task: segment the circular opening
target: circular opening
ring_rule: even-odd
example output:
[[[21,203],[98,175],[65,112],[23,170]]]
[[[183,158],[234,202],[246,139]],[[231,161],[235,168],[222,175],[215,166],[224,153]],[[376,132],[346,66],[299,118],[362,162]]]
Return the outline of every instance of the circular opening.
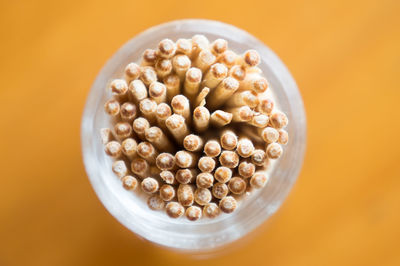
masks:
[[[248,33],[233,26],[219,22],[204,20],[180,20],[160,25],[149,29],[130,40],[107,62],[97,77],[90,91],[82,120],[82,149],[85,167],[92,185],[100,200],[111,214],[119,221],[133,232],[142,237],[155,243],[172,248],[196,252],[210,250],[228,244],[252,231],[274,213],[279,207],[294,183],[301,168],[305,149],[306,123],[302,101],[295,82],[284,65],[274,53],[261,42]],[[175,220],[170,218],[163,212],[152,211],[147,206],[145,196],[137,191],[133,193],[125,190],[118,179],[111,171],[112,160],[105,155],[99,134],[100,129],[110,125],[109,117],[103,112],[103,104],[111,96],[106,90],[107,85],[112,79],[121,77],[126,64],[133,61],[138,61],[145,49],[151,47],[155,47],[162,38],[169,38],[173,40],[191,37],[196,34],[204,34],[211,40],[222,38],[227,39],[230,49],[240,54],[248,49],[256,49],[259,53],[262,61],[259,66],[270,83],[274,97],[281,110],[286,113],[290,121],[287,130],[291,138],[282,157],[278,160],[269,173],[270,179],[268,185],[263,189],[240,202],[239,208],[233,213],[228,215],[223,214],[214,219],[202,219],[195,222],[191,222],[183,218]]]

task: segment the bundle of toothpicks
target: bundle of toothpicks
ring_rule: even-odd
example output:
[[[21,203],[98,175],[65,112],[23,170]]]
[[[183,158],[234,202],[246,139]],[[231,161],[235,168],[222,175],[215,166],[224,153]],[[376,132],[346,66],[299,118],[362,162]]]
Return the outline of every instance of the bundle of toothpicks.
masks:
[[[169,217],[176,218],[184,216],[191,221],[195,221],[202,217],[214,218],[221,213],[232,213],[249,194],[254,190],[263,188],[268,182],[267,170],[272,160],[278,159],[283,153],[282,146],[288,143],[288,134],[284,129],[288,122],[287,116],[277,109],[273,97],[266,97],[269,84],[259,67],[260,57],[256,50],[248,50],[240,55],[229,49],[227,41],[221,38],[211,42],[203,35],[196,35],[189,39],[180,39],[175,42],[169,39],[160,40],[157,49],[145,49],[140,62],[129,63],[125,68],[123,77],[111,81],[107,88],[112,96],[104,105],[105,111],[111,118],[109,128],[102,128],[100,133],[106,154],[113,158],[112,170],[121,181],[124,188],[131,191],[140,190],[149,195],[147,203],[151,210],[164,210]]]

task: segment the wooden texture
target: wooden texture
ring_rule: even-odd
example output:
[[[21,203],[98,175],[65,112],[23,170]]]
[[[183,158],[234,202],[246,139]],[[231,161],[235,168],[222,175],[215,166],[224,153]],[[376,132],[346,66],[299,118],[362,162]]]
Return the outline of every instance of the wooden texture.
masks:
[[[246,1],[242,2],[220,1],[101,1],[66,1],[1,1],[0,6],[0,73],[1,165],[0,211],[0,265],[205,265],[392,265],[400,265],[400,85],[400,1]],[[103,207],[95,195],[86,177],[80,152],[80,120],[87,93],[96,75],[107,59],[127,40],[149,27],[167,21],[186,17],[214,19],[233,24],[250,32],[270,46],[285,62],[297,81],[304,99],[308,120],[308,145],[304,168],[289,198],[264,230],[260,231],[237,250],[205,261],[166,251],[142,241],[117,222]]]

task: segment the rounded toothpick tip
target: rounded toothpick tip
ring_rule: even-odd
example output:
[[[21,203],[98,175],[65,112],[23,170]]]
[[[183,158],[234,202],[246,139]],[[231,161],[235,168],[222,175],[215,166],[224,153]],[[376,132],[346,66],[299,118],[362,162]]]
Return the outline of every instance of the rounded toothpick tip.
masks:
[[[237,202],[234,197],[230,196],[227,196],[220,201],[219,206],[219,207],[223,212],[228,213],[232,213],[237,207]]]
[[[196,174],[194,170],[185,169],[181,169],[176,172],[176,176],[175,177],[177,181],[181,184],[187,184],[192,182],[195,178],[195,174]]]
[[[161,59],[157,61],[155,65],[155,68],[157,72],[162,72],[164,76],[168,74],[172,71],[172,62],[170,60],[166,59]]]
[[[208,217],[209,218],[213,218],[217,217],[220,213],[220,210],[217,204],[213,203],[209,203],[204,206],[203,211],[204,216]]]
[[[224,133],[223,133],[220,139],[221,145],[223,149],[228,150],[234,150],[236,147],[238,142],[238,138],[237,137],[233,131],[228,131]]]
[[[128,90],[128,85],[125,80],[121,79],[116,79],[111,82],[110,86],[112,93],[117,95],[121,95],[125,94]]]
[[[204,50],[208,48],[209,46],[209,41],[206,36],[205,36],[201,34],[197,34],[192,37],[192,45],[194,49],[199,50]]]
[[[288,119],[286,115],[284,113],[277,111],[279,112],[272,113],[270,117],[270,120],[273,127],[279,129],[286,127],[288,123]]]
[[[171,116],[172,112],[172,111],[169,105],[165,103],[161,103],[157,106],[156,111],[156,116],[160,118],[165,118],[165,119],[170,116]]]
[[[279,129],[279,134],[278,143],[281,144],[286,145],[288,143],[289,139],[289,137],[288,132],[282,129],[280,131]]]
[[[216,39],[211,45],[212,51],[216,54],[220,54],[226,51],[228,47],[228,42],[226,40],[222,39]]]
[[[126,103],[122,104],[120,111],[121,118],[125,120],[130,120],[134,119],[137,115],[138,111],[136,105],[133,104],[128,102],[124,102]]]
[[[210,67],[210,71],[214,77],[218,79],[226,77],[227,75],[228,70],[226,66],[220,63],[216,63]]]
[[[130,124],[126,122],[119,122],[121,123],[117,123],[114,128],[116,135],[121,138],[125,138],[131,135],[132,131],[132,128]]]
[[[157,53],[158,51],[158,55],[164,58],[170,58],[175,54],[176,50],[176,46],[174,42],[172,40],[168,39],[164,39],[159,43]]]
[[[221,152],[221,147],[218,141],[216,140],[208,140],[204,147],[204,152],[207,156],[212,157],[217,157]]]
[[[274,159],[278,159],[282,154],[283,151],[281,146],[277,143],[272,143],[268,145],[266,151],[268,158]]]
[[[166,201],[170,201],[174,198],[176,194],[175,189],[173,186],[166,184],[162,186],[161,185],[160,192],[160,196],[162,200]]]
[[[234,78],[239,81],[241,81],[245,79],[246,75],[246,69],[242,66],[236,65],[232,67],[229,72],[230,76]]]
[[[222,81],[222,85],[226,90],[235,91],[239,88],[239,83],[236,79],[231,77],[227,77]]]
[[[225,183],[229,181],[231,179],[232,175],[232,171],[230,168],[223,166],[221,166],[216,169],[214,176],[217,181],[221,183]]]
[[[202,145],[202,141],[200,137],[196,135],[192,134],[188,135],[184,138],[183,145],[186,150],[194,152],[194,151],[198,151],[201,149]]]
[[[180,115],[173,114],[166,120],[166,124],[168,128],[175,129],[180,128],[185,122],[184,118]]]
[[[141,158],[133,158],[131,162],[131,168],[132,172],[141,177],[144,178],[147,173],[148,172],[150,167],[147,161]]]
[[[249,50],[245,52],[243,57],[245,62],[246,66],[251,67],[257,66],[260,62],[260,57],[257,51],[255,50]]]
[[[258,93],[262,93],[266,91],[268,87],[268,83],[266,79],[261,77],[262,78],[256,79],[253,83],[253,89]]]
[[[157,81],[157,75],[155,69],[152,67],[142,67],[141,72],[141,74],[140,78],[143,83],[147,86],[149,86],[152,82]]]
[[[155,210],[162,210],[164,208],[165,204],[164,200],[158,195],[151,195],[153,196],[149,197],[147,203],[150,209]]]
[[[241,177],[246,178],[250,178],[255,172],[256,168],[254,164],[244,161],[240,163],[238,167],[238,172]]]
[[[212,188],[212,194],[215,198],[220,199],[224,199],[222,198],[226,197],[229,192],[229,190],[228,186],[224,183],[215,183]]]
[[[143,54],[143,61],[148,64],[153,64],[153,66],[156,61],[157,59],[157,52],[155,50],[151,49],[146,49]]]
[[[172,154],[168,153],[162,153],[158,155],[156,159],[156,166],[161,170],[170,170],[174,168],[175,164],[175,158]]]
[[[257,173],[253,175],[253,176],[250,180],[250,185],[255,188],[259,189],[265,186],[268,180],[267,176],[263,173]]]
[[[192,83],[198,83],[200,82],[202,77],[202,73],[200,69],[193,67],[192,68],[188,68],[190,69],[186,72],[186,80]]]
[[[189,100],[183,95],[177,95],[172,98],[171,105],[174,111],[176,112],[176,110],[178,111],[182,111],[189,107]]]
[[[234,65],[237,58],[237,54],[229,50],[228,50],[224,52],[219,56],[219,60],[218,61],[222,63],[228,67],[229,68],[233,66]]]
[[[222,166],[224,166],[228,168],[235,168],[238,166],[239,162],[239,157],[237,153],[232,151],[223,151],[220,157],[219,156],[219,161]]]
[[[139,78],[141,71],[140,66],[135,63],[129,63],[125,68],[124,73],[125,71],[126,76],[131,80],[133,80]]]
[[[264,150],[260,149],[258,149],[254,151],[251,157],[251,162],[257,166],[264,166],[267,162],[268,159],[266,154]]]
[[[188,207],[186,206],[191,206],[194,202],[194,193],[193,188],[191,185],[185,184],[180,184],[178,188],[177,193],[178,202],[183,206]]]
[[[149,89],[149,93],[150,97],[155,98],[157,98],[161,96],[166,93],[166,86],[162,83],[155,81],[151,83]]]
[[[147,119],[146,119],[142,117],[138,117],[140,118],[136,118],[133,122],[133,130],[138,134],[144,134],[146,129],[147,129],[151,126],[150,125]]]
[[[122,153],[127,156],[130,157],[136,154],[137,150],[137,142],[135,139],[131,138],[126,138],[121,144],[122,149]]]
[[[214,159],[210,157],[206,156],[204,156],[200,158],[198,162],[198,167],[202,172],[206,172],[210,173],[214,170],[216,163]]]
[[[175,69],[181,70],[185,70],[189,69],[191,65],[191,61],[189,57],[186,55],[177,55],[172,59],[172,63]]]
[[[184,207],[180,204],[176,202],[169,202],[166,206],[166,212],[169,217],[173,218],[177,218],[181,217],[184,213],[185,211]]]
[[[116,161],[112,164],[112,170],[117,177],[120,178],[124,177],[128,172],[128,170],[124,161],[120,160]]]
[[[209,173],[200,173],[196,178],[196,183],[197,187],[202,188],[209,188],[213,185],[214,179],[213,175]]]
[[[138,180],[134,177],[129,175],[124,177],[123,177],[121,181],[122,181],[123,187],[128,190],[134,190],[136,189],[138,185]]]
[[[161,171],[160,174],[161,179],[167,184],[175,184],[175,178],[174,173],[168,170],[163,170],[165,171]]]
[[[119,114],[120,110],[120,105],[118,101],[114,99],[110,99],[112,100],[107,101],[104,105],[105,112],[111,116],[115,116]]]
[[[250,157],[253,153],[255,149],[255,148],[252,141],[250,139],[246,138],[243,138],[239,140],[236,151],[241,157],[246,158]]]
[[[177,53],[181,53],[186,55],[190,55],[192,51],[192,44],[191,40],[187,39],[178,39],[176,43],[177,50],[176,51]]]
[[[202,211],[199,207],[195,206],[191,206],[186,210],[185,214],[188,220],[193,221],[195,221],[201,218],[202,214]]]
[[[196,155],[192,153],[185,151],[178,151],[175,155],[176,164],[180,167],[183,168],[189,168],[194,166],[195,164],[196,166]]]
[[[115,158],[120,156],[122,152],[121,144],[119,142],[115,141],[109,141],[105,146],[105,150],[106,154],[112,157],[116,157]]]
[[[141,187],[143,191],[149,194],[151,194],[157,192],[159,188],[159,184],[158,184],[157,180],[151,177],[146,177],[148,178],[143,179],[141,183]]]
[[[205,188],[197,188],[194,195],[194,199],[196,203],[202,206],[203,206],[209,203],[212,199],[212,195],[209,189]]]

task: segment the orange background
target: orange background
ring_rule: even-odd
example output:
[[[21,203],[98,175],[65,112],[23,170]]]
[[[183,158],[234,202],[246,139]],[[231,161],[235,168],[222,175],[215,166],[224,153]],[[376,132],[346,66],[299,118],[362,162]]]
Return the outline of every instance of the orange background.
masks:
[[[198,1],[194,2],[164,1],[72,1],[0,1],[0,64],[1,167],[0,206],[0,265],[205,265],[334,265],[400,265],[400,121],[399,116],[400,84],[400,1],[356,1]],[[123,43],[148,27],[171,20],[188,17],[214,19],[233,24],[250,32],[271,47],[287,65],[297,81],[304,99],[308,120],[308,147],[304,166],[299,179],[288,199],[266,228],[237,251],[206,261],[198,261],[157,248],[140,240],[121,225],[104,209],[91,188],[83,168],[80,144],[80,121],[87,93],[98,72],[106,61]]]

